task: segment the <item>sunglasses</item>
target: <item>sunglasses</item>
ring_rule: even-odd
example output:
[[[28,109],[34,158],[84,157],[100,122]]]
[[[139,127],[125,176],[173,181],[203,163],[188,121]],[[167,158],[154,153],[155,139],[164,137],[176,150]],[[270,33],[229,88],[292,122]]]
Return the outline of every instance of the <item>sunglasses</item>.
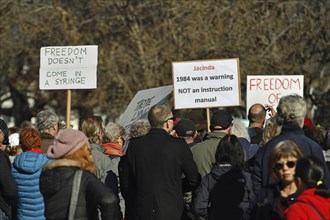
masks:
[[[170,121],[168,120],[173,120],[174,122],[175,118],[174,116],[172,117],[171,117],[165,120],[167,121],[164,122]]]
[[[296,162],[294,161],[289,161],[285,163],[288,168],[294,168],[296,164]],[[282,163],[275,163],[275,167],[273,167],[277,170],[282,170],[284,168],[284,164]]]

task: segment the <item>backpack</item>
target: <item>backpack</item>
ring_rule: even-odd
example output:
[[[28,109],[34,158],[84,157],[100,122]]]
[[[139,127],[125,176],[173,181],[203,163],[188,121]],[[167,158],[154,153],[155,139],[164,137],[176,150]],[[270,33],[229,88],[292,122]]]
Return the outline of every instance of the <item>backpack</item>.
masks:
[[[254,195],[252,187],[251,174],[245,171],[237,170],[230,170],[222,175],[217,181],[210,193],[209,201],[208,214],[208,219],[211,220],[228,219],[232,220],[239,219],[249,219],[249,206],[253,199]]]

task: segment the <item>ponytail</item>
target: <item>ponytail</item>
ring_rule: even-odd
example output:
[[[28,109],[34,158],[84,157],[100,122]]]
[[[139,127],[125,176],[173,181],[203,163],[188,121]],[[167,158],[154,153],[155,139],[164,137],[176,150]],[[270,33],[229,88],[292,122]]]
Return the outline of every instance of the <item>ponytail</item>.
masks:
[[[311,156],[307,156],[298,160],[297,163],[295,173],[295,178],[299,177],[302,181],[307,187],[308,188],[316,188],[315,194],[323,197],[328,198],[330,197],[330,189],[325,185],[323,181],[324,175],[324,168],[322,162],[317,158]]]

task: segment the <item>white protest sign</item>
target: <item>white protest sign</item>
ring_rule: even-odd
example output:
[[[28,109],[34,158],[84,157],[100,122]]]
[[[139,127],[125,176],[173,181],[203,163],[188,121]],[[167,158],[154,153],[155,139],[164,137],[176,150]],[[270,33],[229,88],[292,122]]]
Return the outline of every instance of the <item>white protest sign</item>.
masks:
[[[97,70],[98,50],[98,46],[94,45],[87,45],[83,46],[66,46],[42,47],[40,51],[40,71],[39,88],[44,90],[67,89],[93,89],[97,88]]]
[[[248,114],[248,110],[253,104],[258,103],[265,105],[266,104],[271,105],[275,110],[278,104],[281,97],[290,94],[295,93],[303,97],[304,79],[304,75],[248,75],[247,78],[246,108]]]
[[[124,113],[119,123],[121,125],[125,128],[126,131],[128,131],[130,127],[133,122],[139,119],[147,119],[147,116],[150,109],[153,105],[158,104],[164,103],[169,94],[172,92],[172,85],[168,85],[170,86],[165,86],[156,88],[148,89],[139,91],[134,97],[129,104]]]
[[[240,86],[239,63],[239,58],[233,59],[210,60],[200,61],[172,62],[173,83],[174,89],[174,103],[175,109],[200,108],[232,106],[240,105]]]

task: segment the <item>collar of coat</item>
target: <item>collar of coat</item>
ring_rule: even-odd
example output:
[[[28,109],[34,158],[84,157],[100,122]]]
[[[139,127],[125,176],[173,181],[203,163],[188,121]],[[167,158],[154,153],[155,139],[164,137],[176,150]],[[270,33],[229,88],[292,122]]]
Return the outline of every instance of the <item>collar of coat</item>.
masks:
[[[207,134],[204,138],[204,140],[211,139],[221,139],[226,135],[228,134],[221,132],[211,132]]]
[[[41,132],[40,135],[41,139],[56,139],[54,138],[56,137],[51,134],[47,132]]]
[[[79,161],[66,159],[58,159],[54,161],[50,163],[49,163],[43,167],[43,170],[49,170],[57,167],[61,167],[65,166],[72,167],[72,166],[77,167],[81,167],[81,165]]]

